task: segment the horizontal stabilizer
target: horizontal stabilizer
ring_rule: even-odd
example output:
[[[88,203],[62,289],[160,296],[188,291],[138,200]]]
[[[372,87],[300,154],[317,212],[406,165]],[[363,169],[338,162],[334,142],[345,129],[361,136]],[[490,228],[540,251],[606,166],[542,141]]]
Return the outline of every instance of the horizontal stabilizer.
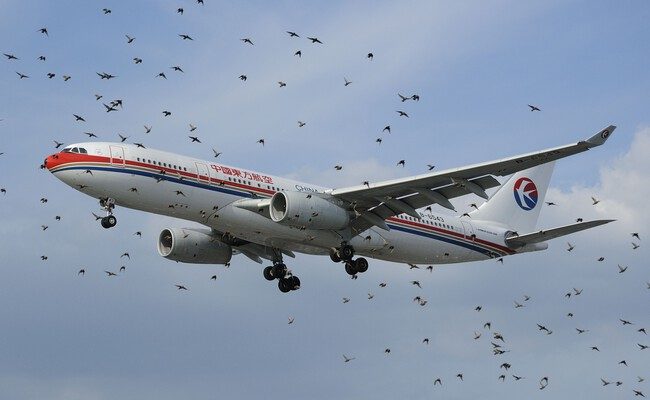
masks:
[[[505,239],[506,245],[512,248],[519,248],[531,244],[537,243],[556,238],[605,224],[615,220],[595,220],[591,221],[583,222],[545,230],[541,230],[537,232],[520,235],[515,234]]]

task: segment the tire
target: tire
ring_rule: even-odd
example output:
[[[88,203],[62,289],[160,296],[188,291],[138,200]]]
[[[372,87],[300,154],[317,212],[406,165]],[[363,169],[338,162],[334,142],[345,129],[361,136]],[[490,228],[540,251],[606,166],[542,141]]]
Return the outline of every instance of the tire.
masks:
[[[272,272],[273,268],[272,266],[268,266],[263,269],[263,275],[266,280],[271,281],[275,279]]]
[[[341,257],[339,255],[337,250],[333,249],[331,249],[330,252],[330,257],[333,262],[338,263],[342,261]]]
[[[272,268],[273,276],[278,279],[282,280],[285,276],[287,271],[287,268],[285,264],[279,263],[280,264],[275,264]]]
[[[110,215],[106,217],[107,224],[109,227],[113,227],[116,225],[117,221],[115,216],[111,215]]]
[[[281,279],[278,281],[278,285],[279,289],[282,293],[286,293],[290,291],[291,289],[286,279]]]
[[[346,262],[345,265],[345,272],[352,276],[355,275],[356,275],[357,271],[353,263],[351,262]]]
[[[348,245],[342,245],[339,251],[340,257],[340,258],[347,261],[352,259],[354,255],[354,249],[352,246]]]
[[[111,227],[108,223],[108,218],[106,217],[102,217],[100,221],[103,228],[107,229]]]
[[[298,277],[296,276],[291,276],[293,277],[289,278],[291,290],[298,290],[300,287],[300,281]]]
[[[367,271],[368,269],[368,262],[365,258],[361,257],[355,260],[355,268],[359,273],[363,273]]]

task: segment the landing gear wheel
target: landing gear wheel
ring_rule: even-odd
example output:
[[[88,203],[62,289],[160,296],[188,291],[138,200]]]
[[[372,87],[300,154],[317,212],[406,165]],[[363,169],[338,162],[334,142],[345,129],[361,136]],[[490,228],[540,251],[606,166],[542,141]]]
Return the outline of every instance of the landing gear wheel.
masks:
[[[366,259],[362,257],[359,258],[354,261],[355,265],[355,269],[360,273],[365,273],[368,269],[368,263]]]
[[[290,285],[288,281],[290,281],[287,279],[279,279],[278,284],[279,289],[282,293],[286,293],[290,291],[291,289]]]
[[[285,276],[287,272],[287,268],[285,264],[279,263],[275,264],[272,268],[272,273],[273,277],[282,280]]]
[[[103,217],[101,220],[101,226],[107,229],[115,226],[117,222],[116,217],[112,216],[114,215],[110,215],[106,217]]]
[[[333,262],[338,263],[342,261],[341,257],[339,255],[337,250],[335,249],[331,249],[330,252],[330,257]]]
[[[291,290],[298,290],[300,287],[300,281],[298,277],[297,276],[293,276],[287,279],[289,281],[289,285],[291,288]]]
[[[352,259],[354,255],[354,249],[352,246],[345,244],[346,245],[342,245],[339,251],[340,258],[347,261]]]
[[[354,263],[351,261],[349,261],[345,263],[345,269],[346,273],[352,276],[356,275],[358,271],[357,270],[355,267]]]
[[[275,279],[272,272],[273,271],[273,267],[272,266],[268,266],[263,269],[263,275],[266,280],[271,281]]]

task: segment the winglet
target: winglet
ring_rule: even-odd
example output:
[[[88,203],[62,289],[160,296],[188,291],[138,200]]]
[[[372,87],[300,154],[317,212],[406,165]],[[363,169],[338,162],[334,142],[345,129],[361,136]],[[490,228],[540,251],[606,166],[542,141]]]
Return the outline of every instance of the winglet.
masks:
[[[589,147],[601,146],[604,143],[617,127],[613,125],[610,125],[585,141],[592,146]]]

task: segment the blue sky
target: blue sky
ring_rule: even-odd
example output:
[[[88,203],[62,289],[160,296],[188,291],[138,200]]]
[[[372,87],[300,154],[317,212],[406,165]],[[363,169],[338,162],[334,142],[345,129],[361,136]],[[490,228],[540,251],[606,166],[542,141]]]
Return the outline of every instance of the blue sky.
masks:
[[[640,1],[450,2],[221,2],[205,0],[205,6],[177,0],[125,2],[5,1],[0,9],[0,52],[15,54],[19,61],[0,60],[0,169],[0,184],[8,193],[0,198],[1,319],[5,321],[0,346],[0,385],[7,398],[159,398],[233,396],[240,398],[377,398],[558,397],[592,398],[631,397],[633,388],[649,391],[636,377],[650,371],[650,353],[639,351],[635,343],[650,343],[636,328],[648,326],[646,240],[650,131],[648,124],[650,5]],[[96,132],[101,140],[118,140],[118,132],[151,147],[209,159],[216,147],[222,162],[335,187],[420,173],[430,164],[446,169],[585,139],[610,123],[619,127],[606,146],[557,163],[548,197],[560,206],[542,211],[540,228],[569,223],[576,218],[618,218],[617,223],[570,237],[577,249],[567,254],[564,240],[553,241],[546,252],[508,258],[503,265],[487,262],[441,267],[430,273],[374,260],[367,274],[354,282],[326,258],[299,256],[290,263],[303,282],[302,290],[285,297],[261,277],[260,266],[237,256],[230,268],[180,265],[159,258],[154,245],[161,228],[188,226],[185,222],[119,208],[119,226],[106,232],[95,223],[96,201],[71,190],[38,166],[53,150],[52,139],[67,143],[85,141],[84,131]],[[493,357],[485,321],[505,336],[510,354]],[[124,99],[124,111],[106,114],[95,95]],[[522,381],[497,382],[502,362],[509,362]],[[101,271],[126,265],[127,273],[111,281]],[[190,144],[188,124],[195,124],[203,145]],[[526,293],[533,298],[525,308],[515,310],[512,304]],[[401,103],[396,93],[419,94],[421,101]],[[641,232],[641,248],[631,251],[631,231]],[[623,381],[621,388],[601,387],[600,378]],[[418,293],[430,301],[423,309],[410,301]],[[554,335],[538,334],[536,322],[554,328]],[[549,375],[550,387],[539,392],[537,381]],[[96,71],[118,75],[113,81],[99,80]],[[581,296],[563,297],[573,287],[585,289]],[[183,282],[192,290],[179,294],[172,285]],[[635,321],[635,328],[621,327],[618,317]],[[311,45],[304,37],[317,36],[324,45]],[[458,199],[460,210],[478,198]],[[86,124],[75,123],[72,113],[85,116]],[[537,104],[543,112],[531,113],[526,104]],[[118,257],[126,250],[133,255],[129,263]],[[617,264],[630,265],[626,273],[618,274]],[[180,33],[191,34],[195,41],[181,41]],[[342,353],[358,358],[344,365]],[[443,378],[443,387],[432,387],[435,377]],[[85,278],[75,276],[81,266],[88,270]],[[298,31],[300,39],[290,38],[284,31]],[[408,111],[410,118],[397,117],[396,110]],[[399,159],[406,159],[406,168],[395,167]],[[408,283],[420,279],[422,291]],[[592,194],[603,201],[591,207]],[[380,131],[386,125],[393,127],[390,135]],[[31,77],[19,81],[16,70]],[[47,26],[49,38],[36,31]],[[591,330],[577,336],[575,327]],[[127,45],[125,34],[137,38]],[[628,369],[616,364],[626,358]],[[465,382],[454,378],[462,370]],[[241,43],[248,36],[255,46]],[[264,148],[254,142],[265,137]],[[163,119],[164,108],[174,113]],[[185,73],[170,70],[178,64]],[[154,127],[145,135],[143,125]]]

